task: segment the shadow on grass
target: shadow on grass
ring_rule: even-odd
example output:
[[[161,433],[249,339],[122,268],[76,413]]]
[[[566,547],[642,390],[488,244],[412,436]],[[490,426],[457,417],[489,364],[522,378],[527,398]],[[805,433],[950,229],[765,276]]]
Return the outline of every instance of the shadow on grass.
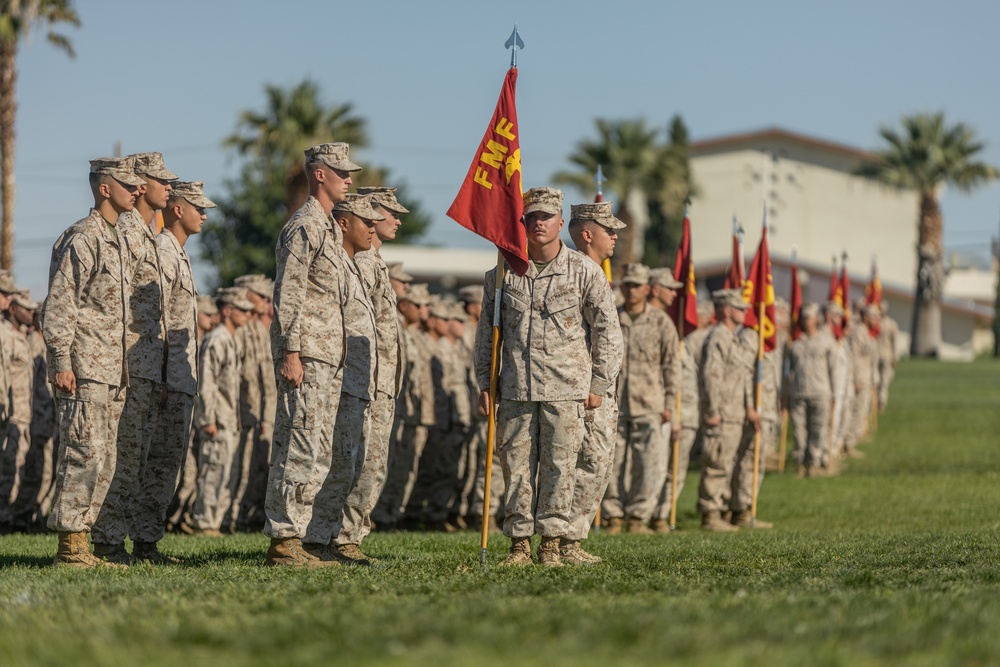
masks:
[[[39,568],[52,566],[53,559],[52,555],[46,556],[33,556],[25,555],[12,554],[8,555],[0,555],[0,569],[11,567],[20,567]]]

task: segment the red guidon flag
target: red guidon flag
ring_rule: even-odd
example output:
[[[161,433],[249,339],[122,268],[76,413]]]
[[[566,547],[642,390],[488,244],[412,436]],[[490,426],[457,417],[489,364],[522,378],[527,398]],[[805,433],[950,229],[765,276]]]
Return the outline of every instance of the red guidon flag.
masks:
[[[797,261],[794,261],[791,268],[791,298],[790,302],[792,339],[797,340],[802,333],[799,324],[800,312],[802,305],[802,292],[798,272]]]
[[[465,179],[447,215],[466,228],[495,244],[513,271],[522,276],[527,270],[528,262],[525,230],[520,221],[523,209],[520,154],[515,99],[517,68],[509,68],[493,116]]]
[[[865,292],[866,304],[871,305],[880,305],[882,301],[882,287],[876,263],[873,260],[872,269],[871,281],[865,286]]]
[[[743,261],[738,234],[734,232],[732,236],[732,255],[731,264],[726,275],[724,283],[724,289],[742,289],[745,282],[745,277]]]
[[[682,239],[679,246],[674,268],[674,279],[684,284],[683,292],[676,297],[674,302],[668,309],[668,313],[675,324],[680,335],[684,337],[698,328],[697,294],[694,268],[691,249],[691,237],[689,217],[686,212],[683,221]],[[683,312],[680,311],[683,303]]]
[[[755,255],[746,279],[743,290],[743,297],[751,306],[746,312],[745,325],[759,331],[763,330],[764,345],[767,352],[776,349],[777,341],[775,322],[775,299],[767,241],[767,229],[766,224],[763,228],[760,244]],[[764,304],[764,315],[763,322],[759,321],[760,304]]]
[[[845,310],[844,317],[847,318],[851,316],[850,304],[850,282],[846,267],[846,260],[842,264],[840,280],[840,293],[842,296],[841,304]]]

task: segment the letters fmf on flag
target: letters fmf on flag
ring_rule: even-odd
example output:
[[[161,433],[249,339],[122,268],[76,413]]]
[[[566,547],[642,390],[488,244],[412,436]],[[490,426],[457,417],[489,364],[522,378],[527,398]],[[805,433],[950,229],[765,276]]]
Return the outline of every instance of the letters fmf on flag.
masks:
[[[775,350],[777,343],[775,320],[775,299],[767,239],[767,227],[764,225],[760,243],[745,281],[743,291],[743,297],[751,306],[746,312],[745,325],[759,331],[763,330],[765,351]],[[759,309],[762,302],[764,306],[764,317],[763,322],[759,322]]]
[[[495,244],[515,273],[522,275],[527,271],[528,263],[525,230],[520,221],[523,211],[521,164],[515,98],[517,69],[512,67],[507,72],[493,116],[465,179],[447,215],[466,228]]]

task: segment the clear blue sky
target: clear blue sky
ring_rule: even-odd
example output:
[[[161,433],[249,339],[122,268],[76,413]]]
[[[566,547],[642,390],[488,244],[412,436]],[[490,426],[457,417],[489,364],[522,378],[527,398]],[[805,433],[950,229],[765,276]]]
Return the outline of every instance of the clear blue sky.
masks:
[[[994,69],[1000,58],[1000,2],[842,1],[837,3],[769,2],[573,2],[509,1],[368,2],[221,0],[110,0],[77,2],[83,27],[67,30],[79,54],[71,61],[37,36],[21,49],[18,86],[16,280],[44,295],[50,246],[61,230],[86,214],[90,204],[86,178],[89,158],[110,154],[119,140],[125,153],[162,150],[168,167],[187,180],[206,180],[209,194],[220,194],[223,179],[236,173],[234,159],[219,147],[243,108],[262,108],[264,83],[291,86],[306,77],[316,80],[329,103],[349,101],[368,122],[372,145],[361,156],[392,168],[435,219],[428,243],[476,247],[477,238],[445,217],[491,114],[509,58],[502,46],[516,20],[527,46],[519,58],[518,106],[525,187],[546,184],[579,139],[592,135],[594,118],[643,118],[663,128],[674,113],[681,113],[695,140],[774,125],[863,148],[878,146],[877,126],[911,112],[944,110],[950,120],[969,122],[989,145],[983,157],[1000,166],[1000,94]],[[947,192],[943,199],[947,243],[956,249],[985,251],[1000,219],[1000,185],[967,196]],[[199,270],[201,289],[207,288],[205,267]]]

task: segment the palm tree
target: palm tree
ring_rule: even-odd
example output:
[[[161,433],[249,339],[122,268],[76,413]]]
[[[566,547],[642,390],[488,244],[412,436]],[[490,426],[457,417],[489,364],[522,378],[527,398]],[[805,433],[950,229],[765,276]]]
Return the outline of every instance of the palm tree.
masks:
[[[287,211],[295,211],[305,200],[308,192],[303,163],[303,151],[310,146],[320,143],[339,141],[350,143],[354,147],[364,147],[369,143],[364,119],[353,115],[353,106],[349,103],[326,107],[320,99],[318,86],[310,80],[305,80],[288,90],[274,85],[265,85],[267,103],[265,111],[245,110],[239,116],[236,133],[225,139],[222,145],[234,149],[241,155],[249,155],[266,163],[270,171],[284,174]]]
[[[644,119],[614,121],[603,119],[596,119],[598,139],[582,139],[568,159],[578,170],[559,172],[553,176],[555,183],[574,186],[584,193],[594,192],[594,178],[599,164],[606,177],[606,189],[617,201],[616,215],[628,225],[622,232],[617,251],[612,261],[618,266],[642,259],[645,234],[649,221],[649,193],[656,191],[662,186],[657,177],[663,161],[662,148],[658,141],[659,130],[647,127]]]
[[[19,43],[35,28],[44,30],[47,41],[74,59],[75,52],[67,36],[52,31],[53,26],[64,22],[79,27],[80,21],[71,0],[0,0],[0,189],[2,193],[0,205],[0,267],[10,270],[13,264],[15,185],[14,172],[16,98],[15,89],[17,73],[16,62]]]
[[[919,114],[903,117],[901,132],[883,125],[878,132],[889,146],[875,152],[875,159],[864,163],[857,170],[858,174],[896,189],[916,190],[919,200],[918,235],[918,264],[916,292],[911,330],[911,356],[937,356],[941,341],[941,319],[940,306],[945,276],[942,216],[938,196],[944,185],[950,185],[967,194],[997,177],[1000,173],[993,165],[972,160],[984,147],[971,128],[964,124],[946,125],[943,113]]]

